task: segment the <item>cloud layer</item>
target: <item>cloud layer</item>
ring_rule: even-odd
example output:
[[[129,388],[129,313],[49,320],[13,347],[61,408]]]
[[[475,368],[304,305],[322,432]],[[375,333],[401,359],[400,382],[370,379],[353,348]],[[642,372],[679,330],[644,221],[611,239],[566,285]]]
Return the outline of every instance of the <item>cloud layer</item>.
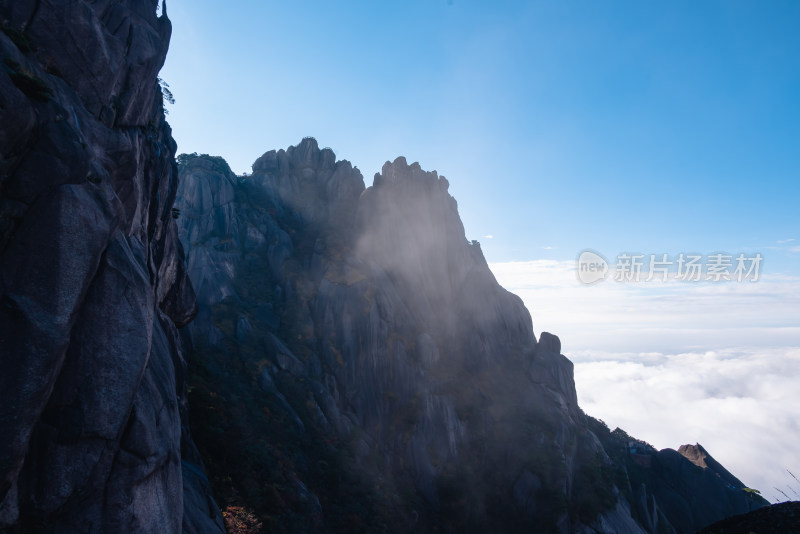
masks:
[[[795,451],[800,440],[800,397],[796,393],[800,380],[800,277],[765,275],[758,282],[694,283],[677,282],[623,283],[608,280],[589,287],[578,282],[573,262],[541,260],[490,265],[501,285],[522,297],[531,312],[536,332],[549,331],[560,335],[564,353],[576,363],[575,372],[580,404],[586,412],[662,448],[676,448],[683,443],[700,443],[743,482],[762,491],[770,500],[786,500],[774,486],[799,499],[800,486],[786,471],[800,472],[800,458]]]
[[[800,411],[800,398],[796,393],[800,378],[800,348],[783,348],[755,352],[730,350],[678,354],[606,355],[615,358],[576,364],[575,372],[580,404],[586,412],[604,420],[613,427],[618,426],[660,448],[676,448],[683,443],[700,443],[717,459],[746,484],[760,490],[771,500],[782,499],[774,486],[791,495],[789,486],[800,491],[800,487],[785,470],[797,472],[800,465],[797,450],[800,434],[797,416]]]

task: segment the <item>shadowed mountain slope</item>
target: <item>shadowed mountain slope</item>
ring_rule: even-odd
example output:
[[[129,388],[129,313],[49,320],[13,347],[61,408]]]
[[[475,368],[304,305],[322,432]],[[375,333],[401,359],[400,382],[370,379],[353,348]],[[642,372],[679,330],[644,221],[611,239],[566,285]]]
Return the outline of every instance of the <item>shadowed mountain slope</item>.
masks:
[[[235,176],[221,158],[185,154],[180,157],[179,228],[200,307],[197,319],[187,328],[193,347],[191,419],[217,494],[224,503],[230,524],[247,531],[500,532],[692,532],[714,520],[764,504],[713,470],[696,465],[674,450],[657,451],[585,415],[578,407],[571,362],[561,354],[560,339],[545,332],[536,340],[530,316],[519,298],[497,285],[477,242],[467,241],[447,179],[400,158],[386,164],[367,189],[358,170],[309,138],[289,149],[267,152],[254,163],[251,176]]]
[[[717,522],[701,530],[697,534],[749,534],[753,533],[764,534],[783,534],[800,532],[800,501],[790,501],[764,507],[748,513],[734,516]]]

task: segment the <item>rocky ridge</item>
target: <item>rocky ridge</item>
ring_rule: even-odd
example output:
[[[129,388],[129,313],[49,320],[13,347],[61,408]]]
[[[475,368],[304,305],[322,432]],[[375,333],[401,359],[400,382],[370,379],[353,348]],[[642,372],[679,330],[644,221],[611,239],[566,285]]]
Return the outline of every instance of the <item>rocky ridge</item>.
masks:
[[[179,227],[201,310],[187,330],[194,348],[192,419],[218,495],[230,509],[246,510],[251,523],[273,531],[449,531],[632,532],[690,532],[717,519],[764,504],[715,471],[696,465],[674,450],[655,451],[585,415],[578,407],[571,362],[562,355],[558,337],[545,332],[535,339],[531,319],[520,299],[497,285],[477,242],[467,241],[447,179],[400,158],[387,163],[367,188],[360,172],[309,137],[290,149],[267,152],[254,163],[251,176],[235,176],[221,158],[193,155],[180,156]],[[233,434],[252,455],[244,467],[227,462]]]

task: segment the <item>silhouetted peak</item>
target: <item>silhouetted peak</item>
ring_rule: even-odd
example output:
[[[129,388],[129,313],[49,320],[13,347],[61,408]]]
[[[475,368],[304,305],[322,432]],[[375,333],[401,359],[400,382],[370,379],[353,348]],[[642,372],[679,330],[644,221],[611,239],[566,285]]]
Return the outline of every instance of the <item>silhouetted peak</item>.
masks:
[[[443,176],[439,176],[436,170],[432,171],[424,171],[417,161],[409,165],[405,157],[399,156],[392,162],[386,161],[383,166],[381,173],[375,173],[373,186],[378,187],[385,184],[405,185],[410,183],[421,184],[430,187],[436,186],[443,191],[447,191],[449,187],[449,183]]]
[[[297,168],[316,168],[319,166],[320,154],[320,150],[316,139],[312,137],[305,137],[298,145],[290,147],[285,151],[292,165]]]
[[[252,164],[253,173],[277,174],[308,169],[316,171],[332,171],[345,163],[350,171],[353,165],[344,160],[337,162],[335,153],[329,148],[320,149],[316,140],[312,137],[306,137],[298,144],[285,149],[271,150],[265,153]]]
[[[561,353],[561,345],[560,338],[557,336],[548,332],[541,332],[538,344],[538,350],[542,352],[552,353],[557,355]]]
[[[179,165],[198,171],[202,170],[219,174],[229,178],[233,178],[234,174],[226,160],[219,156],[213,156],[206,154],[201,154],[193,153],[191,154],[182,154],[177,157]]]
[[[698,445],[688,448],[709,467],[703,470],[672,449],[659,453],[601,424],[590,429],[578,405],[573,366],[556,335],[544,331],[536,342],[530,315],[519,298],[502,289],[492,274],[478,245],[469,243],[445,178],[401,157],[386,163],[366,191],[359,171],[307,138],[295,147],[265,153],[255,164],[253,177],[235,182],[230,195],[224,181],[181,170],[181,193],[188,205],[178,221],[202,311],[187,330],[204,363],[214,368],[234,354],[248,365],[237,380],[222,379],[218,398],[237,405],[251,383],[257,385],[252,398],[271,398],[269,412],[255,411],[237,416],[240,428],[260,428],[243,442],[219,443],[215,455],[230,472],[239,473],[240,463],[224,461],[243,449],[256,455],[263,466],[277,461],[272,452],[252,443],[258,435],[283,435],[289,426],[295,438],[275,442],[282,458],[302,442],[308,458],[323,450],[311,437],[322,436],[320,443],[355,443],[355,457],[342,457],[340,468],[371,480],[374,472],[397,486],[395,495],[415,495],[413,505],[424,512],[406,525],[403,506],[391,508],[397,531],[431,532],[439,521],[453,522],[463,532],[480,523],[507,532],[505,518],[536,531],[539,524],[562,522],[568,531],[589,532],[571,518],[601,526],[607,532],[689,532],[720,517],[760,505]],[[259,483],[268,486],[284,475],[302,480],[309,505],[298,514],[318,518],[321,502],[349,513],[351,503],[366,501],[358,488],[333,489],[313,466],[295,465],[286,475],[260,471]],[[190,210],[196,190],[202,191],[216,183],[211,210]],[[556,495],[567,508],[540,506],[543,494]],[[465,508],[480,509],[477,523],[460,523]],[[620,473],[619,481],[596,478],[597,472]],[[489,497],[500,493],[514,497],[500,503]]]

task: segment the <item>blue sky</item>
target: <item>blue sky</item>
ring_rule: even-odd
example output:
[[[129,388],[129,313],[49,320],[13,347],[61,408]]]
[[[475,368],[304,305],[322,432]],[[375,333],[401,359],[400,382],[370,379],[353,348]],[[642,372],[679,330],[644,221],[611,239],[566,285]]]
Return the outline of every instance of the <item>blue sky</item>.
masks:
[[[765,271],[800,271],[800,254],[789,251],[800,237],[800,149],[800,5],[796,2],[486,2],[459,0],[403,2],[290,2],[240,1],[221,5],[217,2],[173,0],[167,5],[174,25],[173,43],[163,74],[178,100],[169,117],[181,151],[213,153],[225,157],[236,172],[244,172],[262,152],[295,144],[309,134],[361,169],[368,185],[385,160],[401,155],[449,177],[469,238],[480,239],[489,261],[572,258],[585,247],[613,256],[623,251],[650,253],[763,251]]]
[[[786,487],[785,468],[800,471],[794,446],[800,438],[796,385],[800,377],[800,41],[800,2],[792,1],[567,1],[488,2],[475,0],[311,2],[169,0],[168,9],[174,28],[171,50],[162,74],[177,98],[168,115],[181,151],[222,155],[237,173],[245,172],[262,152],[291,145],[310,135],[361,169],[368,186],[385,161],[401,155],[449,178],[469,239],[478,239],[500,283],[523,297],[533,316],[534,330],[560,333],[565,353],[574,360],[581,404],[590,413],[664,448],[700,440],[719,461],[756,488]],[[589,247],[613,261],[620,252],[763,254],[759,283],[691,284],[627,284],[608,280],[591,288],[579,285],[573,269],[576,255]]]

